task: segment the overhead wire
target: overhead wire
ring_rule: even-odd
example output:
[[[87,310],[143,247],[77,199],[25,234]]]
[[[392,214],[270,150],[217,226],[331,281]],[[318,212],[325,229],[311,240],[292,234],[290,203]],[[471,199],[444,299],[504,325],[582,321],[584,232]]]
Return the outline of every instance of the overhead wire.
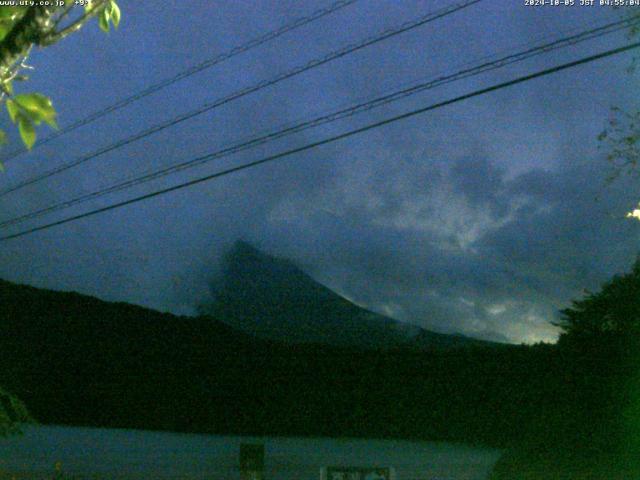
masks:
[[[388,29],[357,43],[349,45],[280,74],[270,79],[261,81],[255,84],[203,105],[197,109],[146,129],[72,161],[24,180],[0,191],[0,198],[28,186],[49,178],[115,150],[147,137],[248,95],[283,81],[360,50],[454,13],[484,0],[465,0],[426,14]]]
[[[105,206],[79,214],[70,216],[59,220],[0,237],[0,241],[6,241],[106,212],[162,195],[189,187],[272,162],[306,151],[342,140],[374,129],[469,99],[555,73],[608,57],[626,52],[640,47],[640,41],[585,57],[580,59],[528,74],[443,101],[435,103],[378,121],[298,147],[294,148],[253,161],[225,169],[211,174]]]
[[[418,84],[354,105],[262,135],[227,146],[204,157],[200,157],[166,167],[162,169],[150,171],[142,175],[124,180],[109,186],[0,222],[0,228],[5,228],[113,193],[149,182],[153,180],[191,168],[297,133],[374,109],[430,89],[494,70],[546,53],[618,31],[632,24],[628,19],[609,23],[518,52],[510,54],[460,70],[454,73],[440,76]]]
[[[180,81],[248,51],[265,44],[282,36],[287,33],[320,19],[355,3],[360,0],[339,0],[326,7],[319,9],[306,16],[298,18],[276,29],[254,38],[243,44],[237,45],[226,51],[183,70],[172,76],[159,81],[139,91],[85,117],[76,121],[65,127],[50,134],[35,144],[33,148],[37,148],[73,131],[140,100]],[[5,163],[28,151],[24,147],[9,152],[1,159]]]

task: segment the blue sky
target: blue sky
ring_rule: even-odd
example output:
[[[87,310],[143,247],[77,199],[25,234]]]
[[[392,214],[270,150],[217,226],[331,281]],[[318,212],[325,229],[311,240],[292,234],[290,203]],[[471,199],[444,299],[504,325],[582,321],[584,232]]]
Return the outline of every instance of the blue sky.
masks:
[[[607,160],[596,139],[610,116],[610,105],[637,108],[637,76],[625,72],[633,56],[625,54],[489,94],[238,174],[1,244],[0,278],[54,289],[69,290],[190,315],[208,296],[208,282],[216,273],[220,255],[237,239],[244,238],[271,253],[293,259],[317,279],[356,302],[399,319],[441,332],[456,332],[513,342],[556,339],[557,331],[549,322],[586,288],[593,290],[611,275],[629,268],[638,251],[639,223],[622,218],[640,199],[637,180],[626,178],[606,186]],[[464,10],[236,101],[1,199],[1,220],[217,149],[223,145],[445,73],[452,72],[483,57],[516,51],[616,17],[620,12],[604,7],[530,7],[508,0],[486,0]],[[291,1],[208,1],[122,2],[122,28],[105,36],[94,24],[59,44],[33,53],[30,63],[36,68],[25,87],[51,96],[63,126],[184,69],[331,2]],[[0,182],[9,185],[87,153],[133,133],[385,29],[453,2],[360,0],[356,4],[183,81],[8,163]],[[306,132],[125,192],[118,193],[45,218],[52,220],[299,145],[344,130],[625,43],[625,34],[616,34],[426,92],[360,116]]]

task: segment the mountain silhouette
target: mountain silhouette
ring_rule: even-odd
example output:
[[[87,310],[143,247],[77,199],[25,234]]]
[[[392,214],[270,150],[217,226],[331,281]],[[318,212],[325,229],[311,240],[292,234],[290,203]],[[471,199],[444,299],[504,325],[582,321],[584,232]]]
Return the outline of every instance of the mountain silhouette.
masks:
[[[238,329],[257,337],[292,343],[316,343],[337,346],[354,346],[364,348],[385,349],[407,347],[424,349],[458,347],[476,343],[489,343],[459,335],[449,335],[432,332],[414,325],[409,325],[368,310],[355,304],[318,282],[289,260],[270,255],[243,241],[237,241],[223,258],[221,275],[210,285],[215,300],[201,310]]]

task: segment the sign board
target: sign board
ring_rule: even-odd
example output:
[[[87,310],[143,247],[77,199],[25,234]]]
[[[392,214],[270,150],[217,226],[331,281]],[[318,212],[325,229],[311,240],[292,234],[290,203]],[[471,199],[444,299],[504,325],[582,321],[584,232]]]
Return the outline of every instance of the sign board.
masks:
[[[395,480],[395,473],[393,468],[369,467],[327,467],[322,469],[321,470],[321,480]]]
[[[240,444],[240,472],[262,472],[264,468],[265,449],[264,444],[244,444]]]

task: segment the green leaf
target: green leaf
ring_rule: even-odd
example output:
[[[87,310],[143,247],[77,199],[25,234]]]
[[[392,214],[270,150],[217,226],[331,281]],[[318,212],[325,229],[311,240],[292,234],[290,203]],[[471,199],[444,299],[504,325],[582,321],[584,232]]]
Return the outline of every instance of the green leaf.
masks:
[[[29,118],[22,112],[20,112],[17,118],[18,127],[20,135],[24,143],[29,150],[32,148],[35,143],[36,139],[36,134],[34,125],[30,118]]]
[[[7,142],[7,138],[6,133],[4,130],[0,130],[0,144],[6,144]]]
[[[12,99],[7,99],[6,103],[6,107],[10,117],[13,123],[16,123],[16,118],[19,112],[19,108]]]
[[[30,93],[28,94],[20,94],[13,97],[14,102],[18,104],[22,109],[37,126],[42,121],[43,121],[54,128],[58,128],[55,120],[56,112],[52,105],[51,99],[39,93]]]
[[[0,6],[0,40],[4,39],[5,36],[9,33],[24,14],[27,9],[20,7]]]
[[[110,18],[110,13],[109,8],[105,8],[100,12],[98,22],[99,20],[99,25],[100,29],[107,33],[109,32],[110,28],[109,22]]]
[[[42,94],[36,93],[30,93],[26,94],[20,94],[15,96],[13,99],[26,109],[35,113],[40,112],[44,115],[55,113],[50,99]]]
[[[4,22],[0,21],[0,41],[10,32],[13,26],[13,22]]]
[[[111,21],[115,28],[117,29],[120,23],[121,16],[121,12],[119,7],[116,2],[112,0],[108,8],[110,9],[110,15]]]
[[[24,9],[18,6],[0,6],[0,20],[16,20],[21,13],[24,14]]]
[[[9,80],[3,83],[3,90],[7,92],[9,95],[13,95],[13,82]]]

